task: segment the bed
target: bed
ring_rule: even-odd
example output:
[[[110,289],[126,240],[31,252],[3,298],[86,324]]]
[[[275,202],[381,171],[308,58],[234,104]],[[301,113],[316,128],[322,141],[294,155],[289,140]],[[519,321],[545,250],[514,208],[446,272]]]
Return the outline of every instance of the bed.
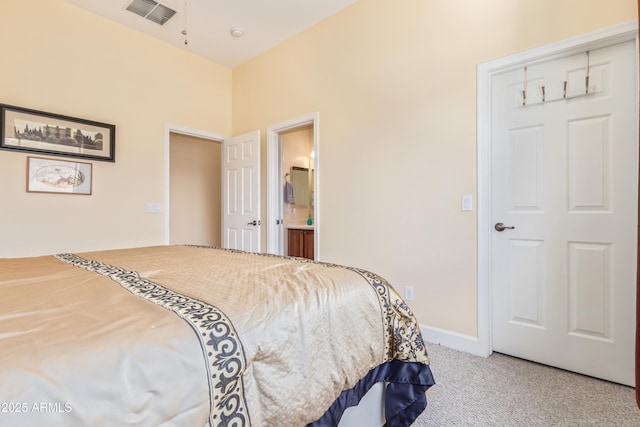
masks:
[[[425,392],[434,382],[427,353],[416,319],[400,296],[381,277],[363,270],[302,259],[195,246],[158,246],[0,260],[0,425],[31,426],[335,426],[366,393],[383,384],[384,414],[387,427],[409,426],[427,405]]]

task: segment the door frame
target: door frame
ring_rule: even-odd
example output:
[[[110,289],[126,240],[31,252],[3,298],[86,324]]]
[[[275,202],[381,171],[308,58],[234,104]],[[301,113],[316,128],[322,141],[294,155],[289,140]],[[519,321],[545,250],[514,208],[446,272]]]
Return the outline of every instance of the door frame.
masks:
[[[218,134],[170,123],[165,123],[164,128],[164,179],[163,192],[164,196],[163,211],[164,245],[170,245],[170,145],[171,133],[175,133],[209,140],[216,142],[222,143],[226,136]]]
[[[491,355],[493,346],[492,342],[491,269],[491,233],[492,221],[491,202],[492,198],[491,189],[491,96],[492,90],[491,81],[494,74],[512,70],[534,62],[575,54],[624,42],[635,40],[637,53],[638,51],[638,21],[634,20],[537,48],[478,65],[477,74],[477,103],[478,118],[477,125],[477,167],[478,191],[477,195],[478,275],[478,336],[474,353],[484,357]],[[638,128],[636,123],[636,133]]]
[[[279,133],[311,124],[313,128],[314,166],[314,201],[313,206],[314,230],[314,252],[316,261],[320,259],[319,245],[320,233],[319,209],[320,205],[319,176],[320,169],[319,154],[319,113],[317,112],[267,126],[266,142],[267,146],[266,161],[267,194],[266,209],[267,227],[266,231],[267,245],[266,252],[278,255],[282,250],[279,243],[278,234],[280,228],[276,222],[282,219],[282,187],[281,154]]]

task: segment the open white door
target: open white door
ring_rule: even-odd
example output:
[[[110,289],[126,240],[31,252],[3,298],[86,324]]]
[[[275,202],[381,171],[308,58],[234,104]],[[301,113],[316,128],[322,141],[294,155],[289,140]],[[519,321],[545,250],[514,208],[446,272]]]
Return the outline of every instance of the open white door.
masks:
[[[225,139],[222,144],[222,183],[223,187],[222,244],[224,248],[236,249],[251,252],[261,252],[260,235],[260,131],[255,131],[249,133]]]
[[[561,57],[557,56],[494,76],[492,86],[492,218],[491,251],[493,350],[619,383],[634,386],[634,360],[637,204],[637,182],[636,43],[632,40],[607,47]]]

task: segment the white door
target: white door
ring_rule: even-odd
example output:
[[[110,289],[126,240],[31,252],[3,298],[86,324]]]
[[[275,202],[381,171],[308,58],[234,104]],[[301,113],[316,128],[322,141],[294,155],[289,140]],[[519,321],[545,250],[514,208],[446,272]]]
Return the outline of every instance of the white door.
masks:
[[[634,385],[635,296],[638,171],[635,43],[631,41],[577,55],[557,58],[493,76],[491,101],[492,223],[504,223],[503,231],[492,230],[491,241],[492,348],[496,351],[627,385]]]
[[[260,131],[255,131],[246,134],[225,139],[222,144],[223,218],[222,244],[224,248],[235,249],[252,252],[260,252],[260,143]]]

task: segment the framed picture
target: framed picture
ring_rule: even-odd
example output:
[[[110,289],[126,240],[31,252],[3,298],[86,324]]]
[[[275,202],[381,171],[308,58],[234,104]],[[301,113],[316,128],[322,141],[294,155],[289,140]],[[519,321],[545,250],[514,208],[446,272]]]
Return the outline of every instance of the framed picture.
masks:
[[[0,149],[27,151],[105,161],[115,162],[115,125],[108,124],[12,106],[0,104]]]
[[[83,162],[67,161],[64,160],[27,156],[27,192],[73,194],[88,195],[92,195],[92,164]]]

